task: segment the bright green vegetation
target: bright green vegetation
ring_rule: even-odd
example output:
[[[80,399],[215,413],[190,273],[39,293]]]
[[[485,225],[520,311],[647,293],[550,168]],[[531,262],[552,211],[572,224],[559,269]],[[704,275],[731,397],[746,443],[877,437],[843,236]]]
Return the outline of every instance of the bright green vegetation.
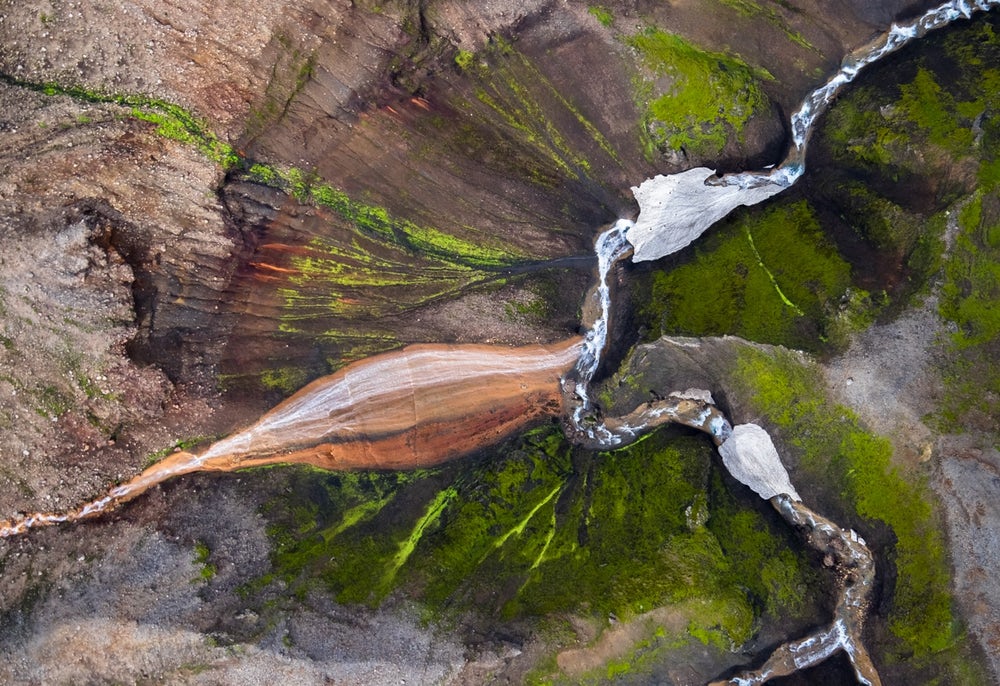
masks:
[[[888,441],[865,431],[852,411],[830,403],[820,391],[824,386],[819,370],[794,353],[785,351],[765,352],[748,348],[741,353],[735,375],[745,397],[752,398],[752,408],[778,429],[785,443],[794,447],[801,470],[836,498],[844,497],[859,518],[861,532],[872,541],[880,526],[889,526],[896,541],[880,559],[886,559],[894,566],[897,577],[887,624],[899,643],[890,652],[901,660],[909,656],[925,661],[955,647],[959,632],[953,616],[945,541],[933,507],[934,499],[922,475],[910,475],[891,465],[892,449]]]
[[[454,60],[456,65],[463,70],[468,70],[473,64],[475,57],[474,53],[466,50],[459,50],[456,54]]]
[[[286,395],[290,394],[304,386],[307,380],[307,372],[300,367],[288,366],[284,366],[265,370],[261,375],[261,384],[266,388],[279,391]]]
[[[392,217],[385,208],[354,201],[345,193],[296,168],[281,169],[263,164],[253,164],[248,171],[248,177],[254,181],[284,190],[301,202],[308,202],[331,210],[350,223],[361,233],[449,263],[452,267],[475,268],[508,266],[524,256],[511,252],[508,246],[487,246],[471,242],[429,227],[420,226],[404,218]]]
[[[1000,349],[1000,194],[994,185],[990,191],[985,189],[971,199],[959,214],[959,232],[946,264],[940,311],[941,315],[958,326],[951,340],[949,361],[945,363],[946,396],[938,412],[944,426],[953,432],[954,426],[970,425],[989,430],[996,430],[995,418],[1000,415]]]
[[[917,283],[940,268],[945,208],[959,224],[954,247],[945,260],[939,313],[958,328],[949,344],[948,361],[943,364],[946,398],[936,414],[941,426],[952,432],[963,426],[993,430],[1000,403],[996,400],[1000,382],[996,361],[1000,348],[1000,267],[1000,213],[997,196],[1000,173],[1000,34],[996,17],[986,17],[961,30],[926,39],[923,55],[899,73],[900,83],[866,85],[850,91],[831,111],[821,134],[827,149],[854,177],[866,180],[834,183],[841,191],[836,202],[845,216],[867,242],[905,262],[912,279]],[[915,205],[931,203],[935,215],[929,223],[904,205],[906,200]],[[909,195],[897,192],[898,205],[887,198],[894,188],[914,189]]]
[[[942,314],[958,325],[958,331],[952,336],[956,346],[961,349],[985,345],[1000,339],[1000,309],[997,305],[1000,300],[1000,218],[997,211],[999,196],[995,193],[984,196],[979,194],[960,210],[959,221],[960,230],[946,267],[947,280],[943,288]],[[991,210],[984,217],[984,202],[988,202]]]
[[[218,138],[210,129],[207,123],[179,105],[140,94],[107,93],[86,88],[82,86],[64,85],[53,82],[39,84],[19,80],[6,75],[0,75],[3,80],[15,86],[25,88],[51,96],[66,96],[86,102],[117,105],[127,108],[132,117],[155,124],[157,134],[197,147],[200,152],[226,170],[237,166],[242,159],[232,146]]]
[[[259,590],[278,578],[301,595],[311,588],[324,588],[342,602],[380,603],[389,593],[402,593],[421,602],[433,615],[478,611],[506,619],[552,617],[568,611],[603,622],[610,613],[626,619],[666,604],[696,603],[688,636],[728,650],[749,640],[760,617],[802,616],[810,611],[807,589],[821,586],[793,535],[763,508],[748,508],[724,487],[713,465],[714,449],[706,439],[659,432],[627,449],[601,454],[575,452],[556,428],[533,430],[486,461],[454,465],[433,472],[332,474],[311,470],[295,472],[292,495],[272,501],[269,507],[270,533],[275,543],[272,574],[258,583]]]
[[[942,160],[950,161],[979,152],[978,129],[992,118],[985,116],[1000,106],[1000,44],[993,21],[987,18],[969,26],[965,31],[949,33],[943,40],[929,39],[926,59],[917,61],[916,69],[905,71],[901,83],[892,87],[869,85],[854,89],[831,110],[825,133],[831,140],[830,150],[842,161],[872,170],[881,169],[897,178],[904,174],[922,175],[933,174]]]
[[[195,562],[199,567],[199,576],[196,581],[206,582],[211,580],[217,575],[217,569],[215,565],[209,562],[211,552],[207,545],[201,541],[197,541],[194,546],[195,556]]]
[[[718,155],[731,137],[739,137],[753,115],[767,110],[768,100],[759,84],[760,78],[771,78],[766,72],[754,69],[735,57],[705,51],[687,42],[682,38],[655,28],[651,28],[628,39],[628,43],[638,51],[650,75],[640,87],[640,98],[646,108],[645,123],[652,140],[657,146],[707,156]],[[665,78],[669,83],[668,90],[663,93],[661,84]]]
[[[896,102],[890,104],[881,90],[874,87],[862,87],[853,92],[829,112],[828,132],[834,153],[844,161],[871,169],[888,167],[893,175],[926,173],[926,156],[942,155],[949,160],[969,153],[974,141],[973,123],[985,105],[982,98],[961,102],[950,92],[942,88],[936,75],[926,68],[920,66],[912,80],[899,85]],[[917,156],[912,154],[916,141],[925,155]]]
[[[587,11],[596,18],[603,26],[608,27],[612,26],[614,22],[614,16],[608,9],[602,6],[590,6]]]
[[[837,334],[845,326],[858,324],[868,307],[864,293],[851,288],[851,268],[825,236],[809,205],[804,201],[771,204],[768,209],[750,212],[714,228],[678,267],[653,273],[649,299],[643,310],[654,337],[663,332],[698,336],[732,334],[756,341],[816,350],[824,339]],[[646,291],[645,283],[636,288]]]

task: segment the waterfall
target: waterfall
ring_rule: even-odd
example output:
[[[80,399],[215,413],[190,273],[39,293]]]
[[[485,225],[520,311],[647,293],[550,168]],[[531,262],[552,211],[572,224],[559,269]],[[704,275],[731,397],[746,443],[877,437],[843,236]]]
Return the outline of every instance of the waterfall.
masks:
[[[598,424],[588,430],[583,427],[585,414],[592,409],[587,388],[600,366],[603,353],[607,345],[607,341],[611,304],[611,297],[608,275],[613,265],[631,253],[632,247],[626,237],[628,230],[634,226],[632,221],[620,218],[611,228],[601,234],[595,244],[595,251],[598,258],[598,277],[597,294],[600,306],[600,314],[585,336],[580,355],[575,366],[576,384],[574,391],[578,401],[571,417],[573,427],[595,439],[594,430],[598,431],[601,439],[613,441],[614,437],[603,425]]]
[[[611,303],[610,290],[607,278],[611,268],[616,262],[629,253],[631,247],[626,239],[627,231],[633,226],[633,222],[625,219],[619,219],[614,226],[600,235],[595,243],[595,251],[598,258],[598,282],[597,293],[600,305],[600,315],[585,336],[582,351],[575,369],[584,385],[591,380],[599,367],[603,350],[606,348]]]

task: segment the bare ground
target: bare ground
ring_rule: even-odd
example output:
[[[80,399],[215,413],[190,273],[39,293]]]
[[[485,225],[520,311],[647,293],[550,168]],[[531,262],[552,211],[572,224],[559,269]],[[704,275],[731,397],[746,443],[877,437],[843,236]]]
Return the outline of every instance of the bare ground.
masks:
[[[890,323],[876,324],[855,337],[847,351],[823,366],[832,396],[856,412],[870,428],[894,442],[896,464],[907,472],[925,474],[939,498],[950,541],[951,559],[954,571],[954,593],[964,618],[988,660],[995,679],[1000,677],[1000,579],[992,570],[1000,552],[1000,506],[995,495],[1000,484],[1000,457],[997,434],[940,432],[930,419],[943,403],[942,359],[947,353],[949,326],[938,316],[938,283],[934,285],[931,294]],[[953,240],[957,210],[953,210],[947,244]]]

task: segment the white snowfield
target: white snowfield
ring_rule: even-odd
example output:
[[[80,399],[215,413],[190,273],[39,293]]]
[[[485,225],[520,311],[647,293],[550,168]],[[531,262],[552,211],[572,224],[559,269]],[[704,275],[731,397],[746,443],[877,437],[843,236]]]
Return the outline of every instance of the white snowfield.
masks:
[[[641,209],[636,223],[626,231],[628,240],[634,247],[633,262],[655,260],[683,249],[713,225],[741,205],[754,205],[784,190],[788,185],[780,175],[772,182],[753,187],[744,187],[740,185],[708,185],[704,182],[715,175],[715,171],[706,167],[697,167],[689,170],[668,176],[658,175],[631,189]]]
[[[719,448],[724,465],[733,477],[747,486],[765,500],[769,500],[777,495],[786,494],[796,501],[802,501],[790,481],[788,474],[768,433],[757,424],[742,424],[734,427],[731,436]]]

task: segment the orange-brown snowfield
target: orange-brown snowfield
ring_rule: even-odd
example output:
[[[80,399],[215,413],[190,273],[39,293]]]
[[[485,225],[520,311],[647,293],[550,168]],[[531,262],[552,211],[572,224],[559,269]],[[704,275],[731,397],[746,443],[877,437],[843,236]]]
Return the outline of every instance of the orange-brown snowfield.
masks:
[[[547,416],[559,416],[563,410],[560,377],[570,370],[579,356],[581,339],[575,338],[556,344],[507,348],[485,345],[418,345],[356,362],[331,375],[317,379],[263,415],[255,424],[216,442],[200,453],[176,452],[96,500],[64,513],[35,513],[0,525],[0,537],[13,536],[35,527],[94,517],[143,493],[151,487],[177,475],[201,471],[224,471],[273,464],[306,463],[330,470],[375,469],[409,469],[436,465],[488,447]]]

